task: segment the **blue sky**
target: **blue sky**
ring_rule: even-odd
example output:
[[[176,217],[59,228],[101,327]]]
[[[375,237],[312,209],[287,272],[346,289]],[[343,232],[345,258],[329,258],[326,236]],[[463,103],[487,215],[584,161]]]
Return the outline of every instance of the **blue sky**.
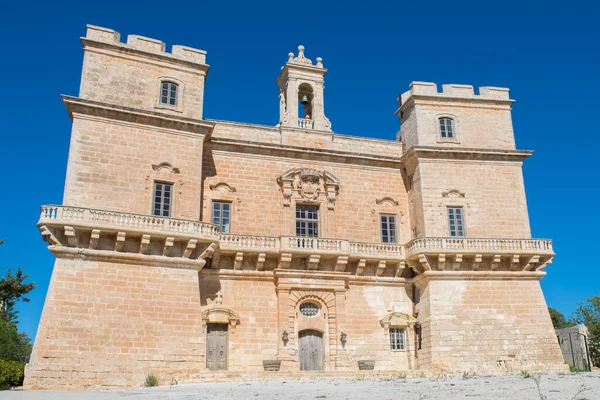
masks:
[[[569,315],[580,301],[600,292],[600,266],[597,259],[600,219],[598,212],[599,185],[597,155],[599,146],[600,40],[599,7],[596,3],[544,1],[449,2],[379,1],[359,2],[271,2],[195,1],[187,3],[150,1],[5,2],[0,10],[1,73],[4,93],[0,98],[0,163],[4,178],[4,192],[1,197],[0,236],[8,239],[0,249],[0,274],[10,267],[22,267],[38,285],[29,302],[20,306],[20,328],[34,337],[54,262],[36,228],[40,204],[61,204],[71,124],[59,94],[78,94],[82,57],[79,37],[84,36],[86,22],[119,30],[123,41],[127,34],[139,34],[167,42],[205,49],[211,68],[206,86],[204,116],[210,118],[274,125],[279,117],[276,78],[289,52],[304,44],[308,58],[322,57],[329,71],[326,77],[326,112],[337,133],[393,139],[399,126],[395,115],[397,94],[406,91],[411,81],[510,87],[514,105],[513,119],[518,149],[535,149],[535,154],[525,162],[524,170],[533,237],[553,238],[557,255],[542,283],[548,304]]]

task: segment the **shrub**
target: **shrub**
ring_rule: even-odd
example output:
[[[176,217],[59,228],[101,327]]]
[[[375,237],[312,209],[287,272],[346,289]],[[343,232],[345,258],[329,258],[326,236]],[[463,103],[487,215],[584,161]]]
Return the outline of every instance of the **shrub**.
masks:
[[[13,386],[22,386],[23,382],[24,376],[25,363],[18,361],[10,361],[0,360],[0,389],[7,389]]]
[[[569,365],[570,372],[576,372],[574,373],[583,372],[587,372],[586,370],[577,368],[573,366]]]
[[[151,387],[158,386],[158,379],[154,375],[150,374],[148,375],[147,376],[143,386],[147,387]]]

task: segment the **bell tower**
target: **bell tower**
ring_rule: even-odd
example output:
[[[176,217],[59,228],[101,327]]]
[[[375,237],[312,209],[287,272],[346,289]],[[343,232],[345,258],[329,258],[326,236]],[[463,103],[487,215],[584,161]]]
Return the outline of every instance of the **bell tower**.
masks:
[[[304,46],[300,45],[298,49],[298,56],[294,57],[292,51],[288,55],[288,60],[282,68],[281,72],[276,82],[279,87],[280,111],[280,118],[278,126],[296,128],[326,131],[331,131],[331,124],[324,112],[324,76],[327,71],[323,66],[322,58],[318,57],[315,66],[304,54]]]

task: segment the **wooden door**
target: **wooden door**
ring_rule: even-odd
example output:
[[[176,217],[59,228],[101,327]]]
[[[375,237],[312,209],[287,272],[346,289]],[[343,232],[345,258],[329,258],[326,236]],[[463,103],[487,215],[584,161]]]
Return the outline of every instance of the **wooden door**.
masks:
[[[207,368],[213,370],[226,370],[227,366],[227,352],[228,348],[227,329],[227,324],[207,324],[207,353],[206,351]]]
[[[322,335],[320,332],[312,330],[304,330],[299,333],[299,353],[300,371],[318,371],[322,370],[323,366],[324,351],[323,350],[323,340]]]

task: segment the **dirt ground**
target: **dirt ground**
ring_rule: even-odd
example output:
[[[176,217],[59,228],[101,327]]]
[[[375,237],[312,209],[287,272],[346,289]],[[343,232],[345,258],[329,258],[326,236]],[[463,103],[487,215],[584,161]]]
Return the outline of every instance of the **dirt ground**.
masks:
[[[0,400],[47,400],[149,399],[189,400],[222,399],[344,399],[350,400],[371,399],[384,400],[388,399],[417,400],[442,399],[468,399],[561,400],[600,400],[600,372],[559,375],[555,374],[541,375],[539,381],[539,390],[535,377],[525,377],[520,375],[485,377],[432,379],[356,380],[282,381],[251,381],[193,384],[112,391],[62,392],[54,391],[10,391],[0,392]]]

